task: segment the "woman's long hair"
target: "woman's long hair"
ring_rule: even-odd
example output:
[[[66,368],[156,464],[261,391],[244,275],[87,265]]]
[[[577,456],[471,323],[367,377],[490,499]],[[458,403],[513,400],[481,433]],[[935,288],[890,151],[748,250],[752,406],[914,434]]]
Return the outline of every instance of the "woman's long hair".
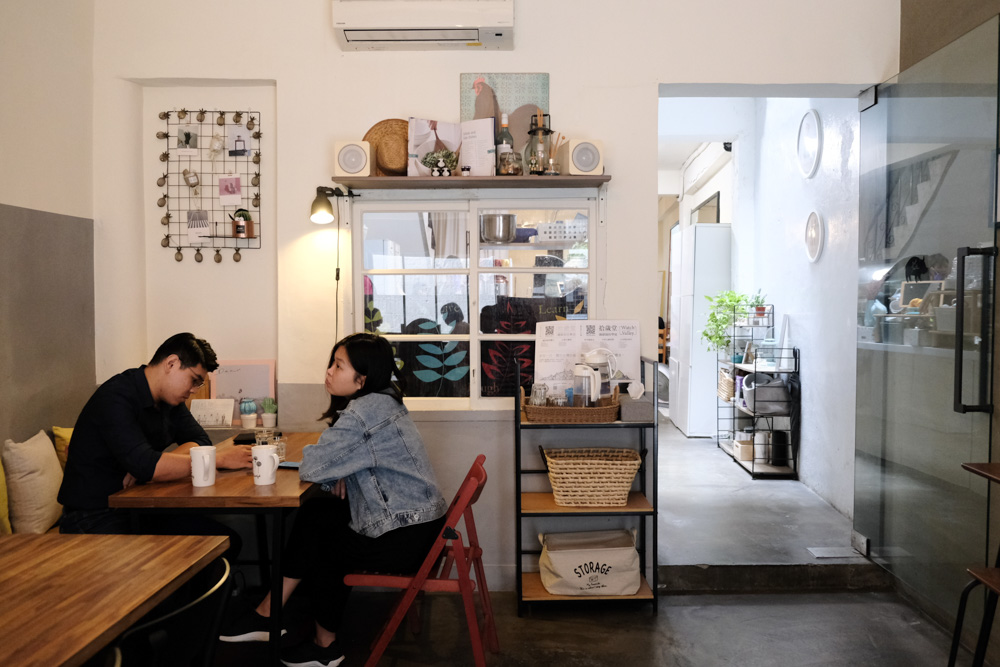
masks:
[[[337,350],[343,347],[356,373],[366,378],[362,387],[349,397],[331,396],[330,406],[320,419],[328,419],[331,426],[336,422],[340,411],[344,410],[350,401],[368,394],[386,392],[402,404],[404,390],[398,379],[394,383],[393,376],[396,370],[394,351],[390,343],[383,337],[368,333],[355,333],[344,338],[336,344],[331,352],[328,369],[333,365]]]

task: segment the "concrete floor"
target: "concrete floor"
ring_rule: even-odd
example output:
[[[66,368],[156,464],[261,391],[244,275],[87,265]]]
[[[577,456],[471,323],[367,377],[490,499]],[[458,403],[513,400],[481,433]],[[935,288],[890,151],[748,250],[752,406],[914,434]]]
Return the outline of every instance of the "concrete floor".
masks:
[[[501,654],[487,656],[490,667],[645,665],[688,667],[740,665],[741,667],[946,665],[951,635],[886,587],[883,571],[850,550],[850,522],[798,481],[754,480],[709,440],[687,439],[668,421],[660,426],[660,582],[666,589],[653,616],[650,604],[583,603],[535,605],[519,619],[513,593],[493,592]],[[424,630],[417,638],[406,631],[399,632],[381,664],[397,666],[472,665],[467,633],[458,600],[450,596],[431,596],[425,605]],[[388,594],[361,592],[353,596],[349,625],[342,630],[348,666],[363,664],[371,638],[376,634],[391,602]],[[216,665],[266,666],[260,644],[220,645]],[[289,641],[308,637],[311,626],[293,598]],[[968,665],[971,657],[963,650],[958,665]]]

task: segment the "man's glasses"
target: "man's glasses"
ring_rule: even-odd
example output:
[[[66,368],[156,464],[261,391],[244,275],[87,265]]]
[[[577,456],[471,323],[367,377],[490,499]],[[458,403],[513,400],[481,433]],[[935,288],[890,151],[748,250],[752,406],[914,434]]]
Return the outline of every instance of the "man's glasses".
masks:
[[[192,389],[197,390],[204,386],[206,380],[199,375],[191,368],[186,368],[191,373],[192,379]]]

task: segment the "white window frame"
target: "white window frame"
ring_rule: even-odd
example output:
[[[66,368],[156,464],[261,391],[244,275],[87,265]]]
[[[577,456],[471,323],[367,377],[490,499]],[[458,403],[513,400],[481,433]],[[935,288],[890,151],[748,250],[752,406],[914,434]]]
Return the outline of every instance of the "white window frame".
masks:
[[[479,274],[498,272],[495,267],[479,267],[480,244],[478,230],[478,215],[481,210],[515,209],[585,209],[588,213],[588,267],[569,271],[588,274],[588,319],[604,319],[605,313],[606,185],[596,188],[555,188],[551,189],[473,190],[448,189],[440,190],[357,190],[359,196],[350,200],[349,212],[340,229],[350,234],[351,257],[345,262],[347,285],[344,307],[345,321],[353,324],[353,331],[364,331],[364,257],[362,222],[366,213],[401,212],[465,212],[467,222],[469,267],[465,269],[414,269],[384,270],[392,274],[468,275],[470,335],[410,336],[390,333],[386,337],[392,341],[469,341],[470,397],[444,398],[406,397],[406,404],[412,410],[509,410],[511,397],[481,397],[481,341],[500,339],[508,341],[535,340],[535,334],[500,335],[479,333]],[[504,267],[501,272],[511,274],[536,274],[542,272],[567,272],[533,267]],[[375,269],[368,274],[380,273]]]

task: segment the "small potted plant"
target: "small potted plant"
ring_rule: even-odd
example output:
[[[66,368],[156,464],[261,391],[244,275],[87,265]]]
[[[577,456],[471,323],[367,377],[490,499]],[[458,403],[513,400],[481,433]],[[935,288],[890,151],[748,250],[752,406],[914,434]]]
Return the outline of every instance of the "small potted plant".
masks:
[[[765,302],[766,296],[762,294],[759,289],[755,294],[748,297],[748,307],[753,309],[756,319],[755,323],[762,325],[767,324],[766,318],[767,314],[767,308]]]
[[[707,343],[709,351],[728,351],[732,341],[732,334],[737,318],[747,306],[748,296],[731,290],[726,290],[714,296],[705,296],[711,305],[705,327],[701,333],[701,339]]]
[[[261,418],[263,427],[268,428],[273,428],[276,426],[277,412],[277,405],[275,399],[269,397],[263,399],[261,402],[261,407],[263,411]]]
[[[243,398],[239,404],[241,423],[242,428],[247,429],[255,428],[257,420],[257,416],[256,411],[257,407],[255,401],[250,398]]]

